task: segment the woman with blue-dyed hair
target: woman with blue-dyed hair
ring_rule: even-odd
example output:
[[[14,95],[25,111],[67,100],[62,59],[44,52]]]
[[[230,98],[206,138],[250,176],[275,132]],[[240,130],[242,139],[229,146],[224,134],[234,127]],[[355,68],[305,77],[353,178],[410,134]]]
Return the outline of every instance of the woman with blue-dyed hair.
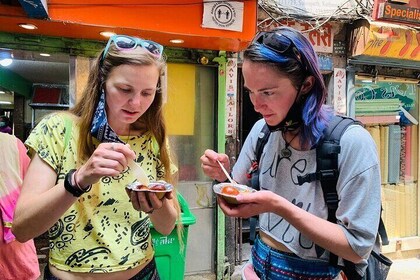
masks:
[[[255,185],[253,173],[257,170],[260,191],[236,195],[237,204],[231,204],[222,197],[218,196],[218,204],[227,216],[246,218],[259,215],[259,233],[253,245],[249,263],[244,266],[243,279],[340,279],[343,259],[353,263],[359,275],[363,275],[371,250],[379,246],[377,235],[380,216],[380,169],[375,144],[369,133],[361,125],[350,125],[341,136],[341,151],[338,157],[338,181],[336,187],[339,201],[336,213],[337,223],[328,221],[328,211],[320,181],[303,182],[298,179],[307,174],[315,174],[317,170],[317,145],[333,118],[333,111],[325,103],[327,91],[320,71],[316,53],[310,43],[300,32],[285,26],[271,31],[258,33],[244,53],[243,71],[244,85],[256,112],[262,115],[262,119],[256,122],[244,143],[237,161],[232,170],[232,178],[238,183],[250,186]],[[218,160],[229,172],[230,168],[228,156],[207,149],[201,158],[202,168],[206,175],[220,182],[226,181],[226,177],[218,164]],[[264,127],[268,127],[269,135],[259,161],[256,161],[257,143]],[[330,252],[338,257],[338,265],[328,261]]]

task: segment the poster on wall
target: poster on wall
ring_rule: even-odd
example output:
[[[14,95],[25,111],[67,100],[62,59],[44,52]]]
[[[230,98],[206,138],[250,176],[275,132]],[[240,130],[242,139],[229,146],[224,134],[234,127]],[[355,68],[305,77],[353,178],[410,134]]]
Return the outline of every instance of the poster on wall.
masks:
[[[204,3],[202,27],[205,28],[209,28],[227,30],[242,32],[243,28],[243,23],[244,3],[236,1],[205,1]]]
[[[385,120],[387,115],[394,123],[395,121],[395,116],[398,116],[400,124],[405,125],[414,124],[418,124],[418,120],[416,118],[418,109],[416,108],[417,100],[417,84],[414,80],[413,82],[394,80],[383,80],[373,81],[368,79],[358,78],[355,84],[355,90],[356,116],[376,116],[380,115]]]

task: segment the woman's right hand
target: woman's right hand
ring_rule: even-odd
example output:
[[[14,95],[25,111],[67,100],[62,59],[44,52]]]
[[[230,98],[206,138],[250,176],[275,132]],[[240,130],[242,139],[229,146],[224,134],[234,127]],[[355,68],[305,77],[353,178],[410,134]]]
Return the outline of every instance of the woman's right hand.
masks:
[[[130,149],[129,145],[118,143],[101,143],[95,150],[87,162],[78,169],[77,174],[77,184],[83,188],[98,182],[101,177],[108,176],[116,176],[118,175],[127,168],[129,160],[134,160],[136,156],[134,152]]]
[[[201,165],[203,171],[207,176],[220,182],[224,182],[227,178],[225,174],[223,172],[217,161],[219,161],[225,168],[229,173],[230,171],[230,164],[228,156],[226,154],[218,153],[212,150],[208,149],[207,149],[204,154],[200,157]]]

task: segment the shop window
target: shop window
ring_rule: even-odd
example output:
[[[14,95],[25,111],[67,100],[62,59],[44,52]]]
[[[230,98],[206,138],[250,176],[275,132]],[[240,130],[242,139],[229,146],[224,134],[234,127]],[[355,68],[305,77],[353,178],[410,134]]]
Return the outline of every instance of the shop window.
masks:
[[[216,72],[214,68],[187,64],[181,64],[169,63],[167,70],[167,92],[166,103],[164,107],[164,111],[171,143],[171,147],[175,154],[179,171],[179,181],[209,181],[208,177],[202,172],[199,159],[205,149],[213,147],[215,139],[214,104],[216,100]]]
[[[382,187],[382,199],[383,211],[382,215],[388,234],[390,238],[398,238],[418,236],[418,150],[419,137],[418,126],[418,90],[417,81],[402,79],[393,79],[382,77],[377,78],[356,76],[355,113],[356,118],[363,122],[375,141],[377,146],[380,163]]]

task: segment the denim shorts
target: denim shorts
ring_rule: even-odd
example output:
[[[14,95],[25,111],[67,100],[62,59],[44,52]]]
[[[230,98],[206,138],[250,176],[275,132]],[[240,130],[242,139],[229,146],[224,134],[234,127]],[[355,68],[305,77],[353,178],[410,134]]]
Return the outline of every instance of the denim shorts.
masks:
[[[256,274],[263,280],[282,280],[305,279],[332,280],[337,278],[341,270],[338,268],[331,265],[325,261],[303,259],[292,253],[283,252],[272,248],[266,244],[258,237],[251,251],[252,263]]]

